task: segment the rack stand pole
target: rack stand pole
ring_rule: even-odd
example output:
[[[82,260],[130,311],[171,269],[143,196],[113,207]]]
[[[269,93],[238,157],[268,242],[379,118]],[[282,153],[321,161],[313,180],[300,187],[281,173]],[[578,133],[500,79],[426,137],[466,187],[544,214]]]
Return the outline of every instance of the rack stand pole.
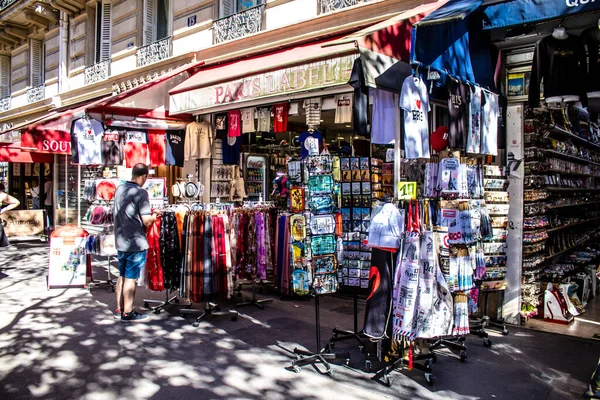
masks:
[[[447,336],[445,337],[441,337],[434,339],[428,340],[429,344],[429,349],[432,353],[436,349],[441,347],[445,347],[454,350],[459,351],[459,356],[461,361],[466,361],[467,357],[467,347],[465,343],[466,339],[465,336],[457,336],[459,337],[451,336]]]
[[[333,348],[336,342],[344,341],[349,340],[357,340],[359,344],[360,349],[362,350],[365,348],[364,341],[367,337],[363,332],[358,330],[358,298],[356,294],[354,294],[353,299],[353,306],[354,326],[354,330],[343,330],[335,328],[332,330],[333,334],[329,341],[328,347],[331,349]]]
[[[393,372],[402,369],[409,369],[403,356],[393,357],[393,360],[377,372],[371,379],[388,387],[391,387],[390,374]],[[436,358],[435,354],[431,353],[423,354],[414,355],[413,358],[413,368],[423,371],[426,382],[431,386],[435,383],[435,377],[432,371],[432,365]],[[424,361],[423,365],[414,361]]]
[[[111,271],[111,257],[109,254],[107,257],[107,277],[106,281],[95,281],[93,278],[93,274],[92,272],[91,279],[91,280],[87,286],[90,289],[97,286],[104,284],[105,284],[109,285],[112,292],[116,292],[115,291],[116,282],[112,280]]]
[[[256,281],[257,280],[253,279],[252,284],[252,298],[245,298],[246,301],[238,303],[235,306],[236,308],[251,305],[253,305],[262,310],[264,310],[264,308],[263,304],[265,303],[269,303],[273,301],[273,299],[257,299],[256,296],[257,291],[259,290],[256,285]]]
[[[238,317],[238,312],[234,310],[221,311],[219,304],[210,302],[207,302],[203,310],[198,309],[186,308],[180,310],[181,317],[185,318],[185,314],[194,314],[201,313],[201,315],[197,317],[193,325],[194,327],[198,327],[200,322],[205,318],[209,316],[230,316],[232,321],[236,321]]]
[[[315,370],[322,374],[333,375],[333,371],[329,362],[335,360],[338,356],[332,353],[327,353],[325,349],[321,349],[320,344],[320,318],[319,295],[315,295],[315,300],[316,337],[317,347],[317,352],[311,352],[296,348],[293,350],[297,357],[287,369],[296,373],[300,372],[302,366],[311,365],[315,368]],[[350,358],[349,354],[345,354],[346,364],[349,364]],[[322,364],[325,369],[323,370],[318,367],[317,364]]]
[[[158,314],[168,306],[174,304],[179,304],[179,299],[177,295],[173,296],[169,299],[169,294],[174,292],[167,289],[165,289],[165,299],[164,301],[148,299],[144,299],[144,307],[151,309],[153,313]],[[153,307],[149,304],[157,304],[159,305]]]

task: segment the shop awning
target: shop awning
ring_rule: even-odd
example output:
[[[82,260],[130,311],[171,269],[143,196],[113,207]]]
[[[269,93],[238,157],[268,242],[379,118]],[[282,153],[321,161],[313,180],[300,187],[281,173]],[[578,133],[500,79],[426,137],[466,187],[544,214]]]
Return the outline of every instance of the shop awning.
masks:
[[[28,152],[21,149],[21,142],[17,143],[9,144],[6,143],[0,144],[0,162],[34,163],[49,163],[53,161],[53,156],[50,154],[41,154]]]
[[[70,139],[70,131],[73,120],[80,118],[85,114],[98,113],[104,114],[145,115],[160,116],[167,119],[168,111],[168,90],[187,79],[195,69],[201,66],[204,62],[195,62],[187,64],[118,94],[102,98],[68,109],[52,113],[33,123],[28,124],[21,134],[22,149],[34,152],[56,154],[71,154]]]
[[[417,22],[446,3],[446,0],[441,0],[437,2],[420,5],[412,9],[406,10],[391,18],[346,36],[326,45],[331,46],[353,43],[358,47],[364,72],[367,86],[383,88],[396,91],[400,90],[405,77],[411,74],[411,69],[409,64],[411,44],[412,26]]]
[[[449,0],[448,2],[415,24],[418,27],[422,27],[432,25],[458,21],[463,20],[480,7],[484,2],[484,0]]]
[[[350,43],[341,46],[323,47],[332,40],[315,42],[224,64],[203,68],[193,76],[170,91],[170,114],[176,114],[206,111],[222,106],[277,96],[347,84],[353,63],[358,54],[356,47]]]

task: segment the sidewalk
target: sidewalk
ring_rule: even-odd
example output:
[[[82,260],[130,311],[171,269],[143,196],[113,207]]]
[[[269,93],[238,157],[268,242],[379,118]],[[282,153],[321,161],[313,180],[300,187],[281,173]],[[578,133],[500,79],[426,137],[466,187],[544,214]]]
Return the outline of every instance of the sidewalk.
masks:
[[[315,349],[314,301],[281,301],[277,297],[262,311],[252,307],[239,308],[240,318],[235,322],[227,318],[209,319],[194,329],[192,315],[183,320],[175,307],[158,315],[152,314],[148,324],[126,325],[114,319],[110,310],[114,309],[114,294],[105,286],[90,289],[62,289],[46,290],[47,244],[39,242],[15,242],[16,249],[0,251],[0,391],[2,399],[236,399],[478,399],[576,399],[580,397],[600,355],[600,343],[511,327],[509,336],[492,335],[492,349],[483,346],[482,340],[473,336],[467,338],[468,358],[464,364],[453,353],[442,351],[432,369],[437,380],[433,388],[427,385],[420,371],[395,372],[389,388],[370,380],[372,373],[364,373],[364,357],[353,342],[337,343],[334,351],[351,353],[350,365],[345,367],[343,358],[336,361],[333,377],[320,375],[310,367],[304,367],[298,375],[283,368],[291,363],[293,347]],[[348,328],[352,327],[352,301],[327,296],[321,299],[322,346],[326,344],[333,327]],[[143,298],[163,299],[165,294],[138,290],[136,305],[141,305]],[[95,278],[105,279],[105,261],[95,267]]]

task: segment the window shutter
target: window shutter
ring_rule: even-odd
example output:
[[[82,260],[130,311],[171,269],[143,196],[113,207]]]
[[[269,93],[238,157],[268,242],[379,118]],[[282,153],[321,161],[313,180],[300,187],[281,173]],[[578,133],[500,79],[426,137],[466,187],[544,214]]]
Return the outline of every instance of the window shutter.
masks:
[[[10,97],[10,56],[0,56],[0,98]]]
[[[30,39],[30,55],[31,59],[30,61],[31,69],[30,74],[31,78],[30,85],[32,87],[37,87],[42,85],[42,48],[42,44],[40,40]]]
[[[226,17],[231,15],[235,13],[235,1],[233,0],[220,0],[220,18]]]
[[[156,9],[156,0],[145,0],[144,19],[144,45],[152,43],[156,40],[155,35],[156,30],[155,27],[156,23],[155,19]]]
[[[100,61],[111,60],[111,26],[112,4],[108,1],[102,0],[101,19],[101,26],[100,49]]]

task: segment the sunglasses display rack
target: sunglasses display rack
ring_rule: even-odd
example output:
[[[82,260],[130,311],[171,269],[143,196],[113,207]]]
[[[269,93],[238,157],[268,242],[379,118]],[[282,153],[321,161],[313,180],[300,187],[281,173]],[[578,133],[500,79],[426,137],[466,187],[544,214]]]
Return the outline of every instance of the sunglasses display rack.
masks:
[[[557,285],[582,271],[586,263],[577,264],[571,261],[578,259],[577,253],[583,248],[592,245],[597,237],[600,218],[600,143],[589,127],[572,125],[568,114],[560,110],[536,110],[524,123],[524,182],[522,296],[521,316],[526,319],[536,316],[547,318],[541,301],[549,282]]]

